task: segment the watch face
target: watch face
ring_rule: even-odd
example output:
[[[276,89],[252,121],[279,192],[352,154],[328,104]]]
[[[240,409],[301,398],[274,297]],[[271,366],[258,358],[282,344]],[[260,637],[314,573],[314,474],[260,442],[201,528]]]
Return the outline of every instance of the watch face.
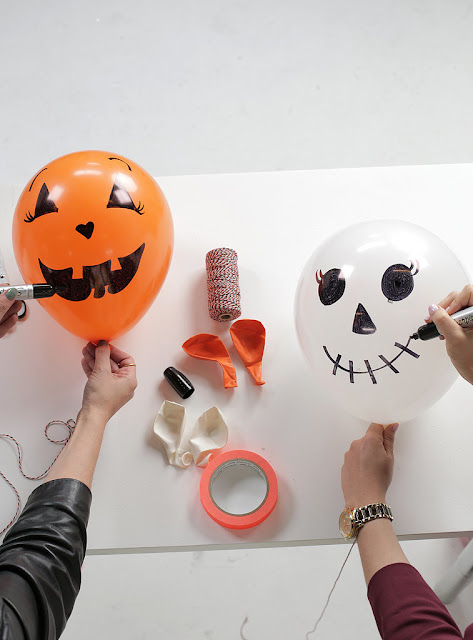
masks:
[[[348,513],[344,510],[341,514],[339,520],[339,528],[341,535],[345,538],[351,537],[353,528],[352,521]]]

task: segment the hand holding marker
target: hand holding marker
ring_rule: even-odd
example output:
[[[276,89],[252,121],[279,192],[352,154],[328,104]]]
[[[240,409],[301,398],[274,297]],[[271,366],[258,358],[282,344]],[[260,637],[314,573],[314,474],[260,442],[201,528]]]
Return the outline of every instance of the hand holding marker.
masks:
[[[0,250],[0,296],[4,293],[10,292],[7,296],[8,300],[17,300],[7,313],[13,312],[18,319],[23,319],[26,315],[27,310],[25,300],[44,297],[50,297],[60,290],[50,285],[43,284],[35,285],[22,285],[14,286],[7,284],[9,281],[3,256]],[[4,318],[0,312],[0,322],[3,326],[3,332],[0,328],[0,337],[9,331],[13,327],[16,320],[10,322],[7,329],[5,327]]]
[[[0,297],[4,292],[9,300],[15,300],[14,304],[19,308],[12,307],[9,311],[10,315],[13,311],[17,319],[23,319],[26,315],[27,309],[25,300],[51,297],[62,289],[46,284],[32,284],[27,285],[18,285],[14,286],[8,285],[0,286]],[[0,337],[6,334],[9,330],[13,328],[14,324],[11,320],[7,328],[4,323],[5,315],[2,321],[2,314],[0,311],[0,325],[3,325],[0,329]],[[1,263],[0,265],[0,274],[1,272]]]
[[[23,300],[43,298],[51,297],[56,293],[58,293],[61,289],[48,284],[24,284],[22,285],[12,285],[0,286],[0,295],[5,292],[13,288],[17,290],[17,293],[15,297],[16,300]]]
[[[442,335],[434,322],[430,322],[419,327],[417,331],[410,337],[415,340],[420,339],[425,341]],[[473,306],[471,306],[454,313],[450,316],[461,328],[473,328]]]
[[[447,354],[450,358],[452,363],[462,377],[473,385],[473,287],[470,283],[459,292],[452,292],[436,305],[430,305],[429,310],[429,317],[425,319],[427,324],[419,328],[412,338],[427,340],[437,336],[445,340]]]

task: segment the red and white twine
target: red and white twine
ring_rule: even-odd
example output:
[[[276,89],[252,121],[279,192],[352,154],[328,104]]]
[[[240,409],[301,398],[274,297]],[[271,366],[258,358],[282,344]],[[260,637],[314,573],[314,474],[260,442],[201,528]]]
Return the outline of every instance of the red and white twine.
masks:
[[[241,299],[239,285],[239,278],[237,261],[238,257],[237,253],[233,249],[227,248],[218,248],[208,252],[206,256],[207,284],[209,316],[213,319],[221,322],[237,319],[241,314]]]
[[[74,431],[76,422],[72,419],[70,419],[66,422],[58,420],[52,421],[45,426],[45,436],[51,443],[58,444],[62,444],[63,446],[50,465],[44,472],[37,476],[29,476],[24,473],[22,465],[22,459],[23,455],[20,445],[14,437],[8,434],[0,434],[0,438],[10,439],[16,445],[18,456],[18,461],[20,472],[26,479],[33,480],[39,480],[45,477],[48,473],[64,448],[70,439]],[[4,480],[8,484],[15,494],[17,499],[17,507],[16,512],[11,521],[0,532],[0,536],[9,529],[19,516],[21,508],[21,501],[19,493],[15,486],[11,483],[5,475],[0,470],[0,475]],[[65,426],[68,430],[68,434],[63,440],[55,440],[49,437],[48,432],[49,428],[56,424],[60,424]]]

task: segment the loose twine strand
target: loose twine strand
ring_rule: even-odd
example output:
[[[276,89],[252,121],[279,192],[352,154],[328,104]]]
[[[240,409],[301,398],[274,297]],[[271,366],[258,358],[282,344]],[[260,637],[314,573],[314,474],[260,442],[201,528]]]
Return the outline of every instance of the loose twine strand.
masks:
[[[0,434],[0,438],[9,439],[15,444],[18,456],[18,463],[21,474],[27,479],[32,480],[39,480],[45,477],[48,473],[70,439],[74,431],[76,423],[72,418],[65,422],[60,420],[53,420],[46,425],[44,433],[47,439],[54,444],[63,445],[59,452],[45,471],[37,476],[30,476],[24,473],[22,464],[23,454],[21,447],[16,439],[12,436],[8,434]],[[14,486],[1,470],[0,475],[3,479],[10,487],[15,494],[17,501],[17,508],[15,514],[11,520],[0,532],[0,536],[10,528],[19,516],[21,509],[21,501],[19,493],[15,486]],[[68,435],[61,440],[55,440],[49,436],[48,431],[52,425],[64,425],[68,431]]]
[[[312,630],[306,633],[306,640],[308,640],[310,635],[314,634],[318,626],[324,615],[329,603],[332,594],[341,575],[343,570],[354,547],[357,540],[355,539],[349,550],[336,579],[335,580],[327,599],[326,603],[323,609]],[[243,630],[244,626],[248,623],[248,615],[244,620],[240,628],[240,638],[243,640],[249,640],[243,634]]]
[[[318,625],[322,619],[328,606],[331,596],[334,590],[344,568],[353,549],[357,540],[355,539],[349,550],[347,555],[344,561],[337,577],[328,596],[326,603],[321,613],[312,630],[306,633],[306,640],[308,640],[309,636],[315,633],[316,629]]]

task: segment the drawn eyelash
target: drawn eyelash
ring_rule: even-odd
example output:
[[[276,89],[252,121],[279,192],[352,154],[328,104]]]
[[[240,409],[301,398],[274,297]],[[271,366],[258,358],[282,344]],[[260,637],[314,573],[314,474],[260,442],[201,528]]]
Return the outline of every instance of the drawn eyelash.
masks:
[[[58,212],[58,209],[50,194],[46,184],[44,182],[41,188],[37,197],[34,213],[34,215],[29,211],[23,221],[30,223],[36,219],[47,214],[51,213]]]
[[[411,260],[410,262],[410,266],[409,270],[411,271],[413,277],[414,276],[418,274],[420,268],[418,259],[417,261],[416,259],[415,262]],[[415,267],[415,271],[413,272],[414,267]]]
[[[145,213],[144,208],[144,204],[142,204],[140,200],[137,207],[135,205],[134,209],[139,215],[143,215]],[[24,219],[25,222],[30,223],[34,221],[36,216],[32,215],[29,211]]]

